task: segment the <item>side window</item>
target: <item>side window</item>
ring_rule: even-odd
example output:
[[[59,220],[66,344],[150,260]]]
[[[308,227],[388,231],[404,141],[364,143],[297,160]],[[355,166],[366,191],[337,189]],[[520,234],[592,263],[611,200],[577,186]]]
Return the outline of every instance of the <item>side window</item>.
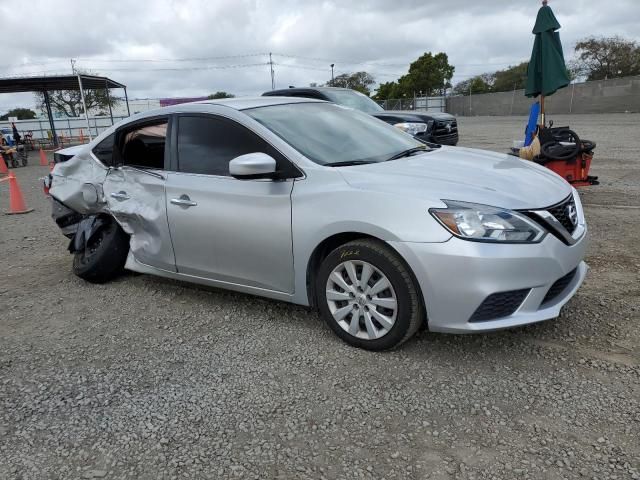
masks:
[[[151,169],[164,169],[165,147],[168,122],[164,120],[158,123],[148,124],[124,132],[120,138],[121,146],[121,163],[125,165]]]
[[[260,152],[268,154],[276,160],[279,169],[289,164],[273,147],[249,130],[233,121],[219,117],[211,116],[180,116],[178,126],[178,170],[182,172],[224,176],[229,176],[229,161],[238,156],[250,153]]]
[[[93,152],[96,157],[106,166],[113,166],[113,152],[115,136],[115,132],[102,140],[99,144],[94,147]]]

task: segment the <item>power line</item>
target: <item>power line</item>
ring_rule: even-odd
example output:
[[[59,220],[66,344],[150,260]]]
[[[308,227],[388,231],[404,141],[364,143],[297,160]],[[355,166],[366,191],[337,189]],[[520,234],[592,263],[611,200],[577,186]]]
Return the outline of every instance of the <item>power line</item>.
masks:
[[[327,68],[323,68],[316,66],[312,66],[296,63],[297,64],[292,64],[278,63],[274,62],[274,64],[282,67],[307,70],[328,72],[331,69]],[[399,77],[405,74],[388,73],[384,73],[374,72],[374,76]]]
[[[78,58],[78,60],[86,61],[92,63],[119,63],[162,62],[182,62],[205,61],[219,60],[268,56],[268,53],[255,53],[251,54],[231,55],[211,57],[172,58],[146,59],[102,59],[82,58]]]
[[[156,68],[136,68],[132,67],[124,68],[105,68],[101,67],[100,69],[107,72],[143,72],[166,71],[185,71],[208,70],[218,70],[231,69],[244,68],[269,65],[269,62],[261,62],[259,63],[236,64],[232,65],[211,65],[199,67],[178,67]]]
[[[341,63],[347,65],[366,65],[392,67],[407,67],[413,62],[403,63],[382,63],[375,61],[361,61],[341,59],[333,59],[321,58],[279,53],[275,53],[272,55],[282,57],[306,60],[320,62],[326,62]],[[518,60],[520,61],[504,62],[494,62],[472,63],[466,64],[456,63],[455,66],[497,66],[518,64],[527,60]]]

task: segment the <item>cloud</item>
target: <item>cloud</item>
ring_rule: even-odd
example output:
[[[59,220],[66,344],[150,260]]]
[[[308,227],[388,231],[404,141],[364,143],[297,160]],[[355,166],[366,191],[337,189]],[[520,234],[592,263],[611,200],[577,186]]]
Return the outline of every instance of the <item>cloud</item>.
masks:
[[[500,69],[527,59],[533,42],[531,31],[537,10],[536,2],[447,0],[364,0],[355,2],[286,0],[170,0],[103,1],[57,0],[54,9],[50,0],[30,0],[29,17],[41,20],[24,22],[24,10],[11,2],[0,3],[0,17],[3,21],[4,60],[0,75],[70,72],[70,59],[75,58],[79,67],[106,75],[127,85],[130,96],[136,98],[204,95],[221,89],[241,95],[256,95],[270,88],[268,52],[274,52],[277,87],[327,81],[330,77],[330,63],[336,63],[336,74],[360,70],[370,71],[379,82],[392,80],[405,73],[410,62],[426,51],[445,51],[456,68],[455,82],[475,74]],[[554,0],[550,3],[562,25],[561,36],[569,57],[577,40],[588,35],[619,35],[638,40],[637,20],[640,16],[640,4],[635,0],[618,0],[613,8],[605,8],[602,3],[585,0],[562,1]],[[0,107],[25,100],[26,96],[4,95],[0,100]],[[171,59],[195,59],[188,61],[167,61]]]

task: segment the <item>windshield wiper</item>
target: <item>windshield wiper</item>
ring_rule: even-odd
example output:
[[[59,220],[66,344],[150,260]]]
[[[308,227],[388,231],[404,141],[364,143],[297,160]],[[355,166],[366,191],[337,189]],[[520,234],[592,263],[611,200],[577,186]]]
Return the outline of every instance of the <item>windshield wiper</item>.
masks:
[[[394,160],[401,158],[410,156],[415,153],[420,152],[426,152],[431,150],[426,147],[427,146],[417,146],[419,147],[415,147],[399,152],[399,153],[392,156],[385,161],[389,161]]]
[[[330,163],[325,164],[325,166],[335,167],[344,166],[362,165],[367,164],[376,163],[378,162],[367,160],[348,160],[350,161],[345,161]]]

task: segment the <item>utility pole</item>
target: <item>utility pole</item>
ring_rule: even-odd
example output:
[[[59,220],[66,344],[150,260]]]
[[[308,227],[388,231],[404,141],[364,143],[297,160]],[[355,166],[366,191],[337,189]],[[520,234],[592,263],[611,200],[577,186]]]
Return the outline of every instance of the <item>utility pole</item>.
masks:
[[[269,56],[270,71],[271,77],[271,89],[274,90],[275,90],[275,75],[274,70],[272,57],[272,53],[270,51]]]
[[[335,64],[333,62],[331,65],[330,63],[331,71],[331,85],[333,88],[334,84],[334,68]]]

